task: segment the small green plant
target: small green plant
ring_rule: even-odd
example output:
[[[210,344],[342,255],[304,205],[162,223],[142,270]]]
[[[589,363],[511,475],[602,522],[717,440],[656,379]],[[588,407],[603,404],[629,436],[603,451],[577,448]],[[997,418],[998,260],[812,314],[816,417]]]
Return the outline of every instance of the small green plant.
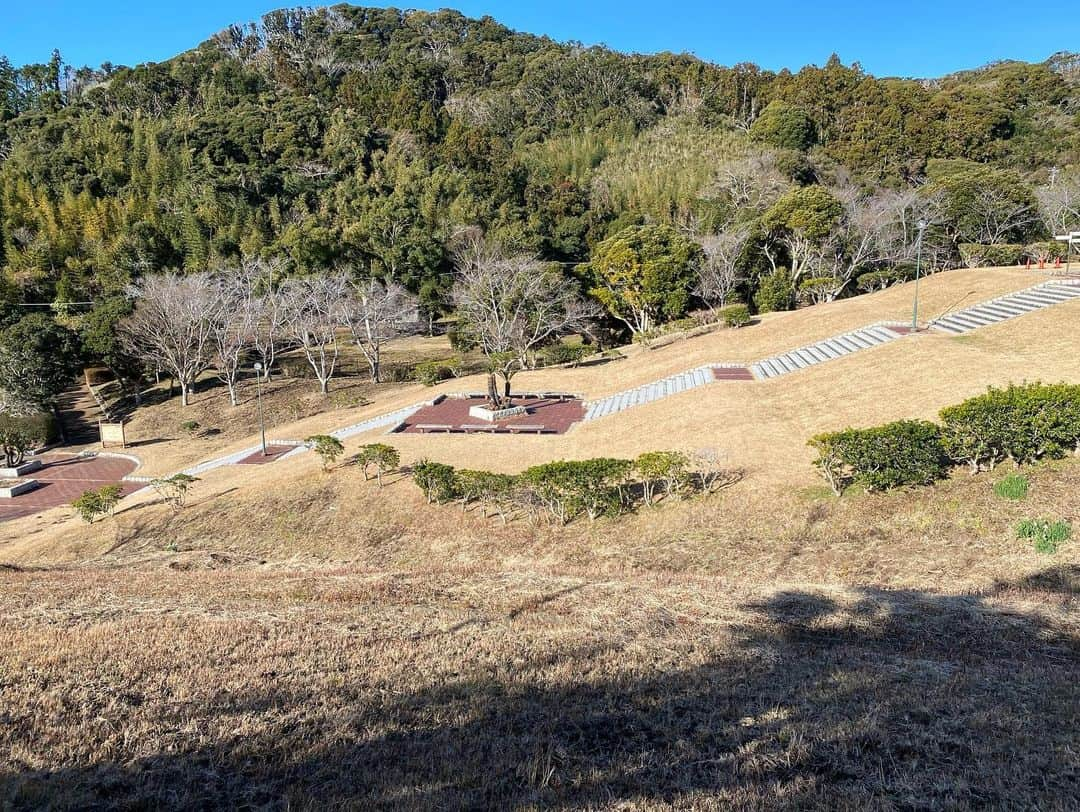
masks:
[[[195,420],[186,420],[180,423],[180,428],[190,436],[193,438],[197,436],[201,428],[201,424]]]
[[[151,481],[151,485],[167,504],[178,510],[184,506],[189,488],[199,479],[184,473],[179,473],[168,477],[159,478]]]
[[[400,455],[397,449],[392,446],[381,443],[376,443],[362,446],[354,458],[357,465],[361,467],[366,482],[369,478],[369,469],[374,468],[379,486],[382,487],[384,474],[398,469],[400,462]]]
[[[112,484],[96,490],[87,490],[70,504],[77,511],[82,519],[88,524],[92,524],[97,517],[112,514],[122,495],[122,489],[120,485]]]
[[[1027,477],[1019,474],[1010,474],[996,483],[993,489],[995,494],[1002,498],[1017,501],[1024,499],[1027,495],[1030,487],[1030,483]]]
[[[1018,539],[1032,541],[1037,552],[1044,554],[1055,554],[1061,545],[1071,537],[1072,528],[1070,523],[1064,520],[1052,521],[1045,519],[1027,519],[1017,524],[1016,533]]]
[[[306,438],[304,442],[319,456],[322,462],[323,471],[328,472],[332,466],[341,456],[344,452],[344,447],[340,440],[330,435],[313,435]]]

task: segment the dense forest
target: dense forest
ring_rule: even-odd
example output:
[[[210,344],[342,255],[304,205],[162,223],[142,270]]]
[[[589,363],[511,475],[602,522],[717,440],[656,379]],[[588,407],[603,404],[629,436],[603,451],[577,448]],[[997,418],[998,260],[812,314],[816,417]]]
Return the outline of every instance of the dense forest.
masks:
[[[940,268],[972,258],[973,246],[987,247],[977,259],[996,260],[991,244],[1044,245],[1057,225],[1075,217],[1080,160],[1080,58],[1062,53],[1041,64],[1000,63],[936,80],[876,78],[834,56],[825,66],[773,73],[747,63],[724,68],[685,54],[636,55],[514,32],[488,17],[342,6],[274,11],[255,24],[235,25],[165,63],[73,69],[56,53],[45,63],[17,67],[0,58],[0,298],[9,323],[21,304],[47,302],[65,314],[72,303],[107,302],[145,273],[169,268],[192,272],[261,256],[285,274],[304,276],[335,268],[401,283],[433,316],[449,312],[453,270],[449,245],[460,230],[478,226],[497,243],[561,264],[569,280],[581,279],[604,242],[633,226],[667,226],[704,246],[721,263],[734,250],[734,295],[767,310],[887,284],[889,269],[909,263],[917,219],[928,219],[927,257]],[[887,208],[892,246],[856,256],[866,221]],[[869,271],[880,275],[860,286],[857,279]]]

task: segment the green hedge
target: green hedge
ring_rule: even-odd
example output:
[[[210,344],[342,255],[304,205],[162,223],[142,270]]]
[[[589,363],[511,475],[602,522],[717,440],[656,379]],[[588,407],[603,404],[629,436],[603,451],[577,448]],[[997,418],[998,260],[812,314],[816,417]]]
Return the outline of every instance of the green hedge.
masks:
[[[522,512],[535,518],[544,515],[560,524],[566,524],[583,515],[592,520],[620,515],[640,504],[652,504],[661,491],[666,497],[677,497],[689,492],[710,493],[739,479],[740,472],[723,469],[715,455],[703,451],[691,457],[679,452],[648,452],[635,461],[612,458],[599,458],[571,461],[555,461],[532,467],[515,476],[479,470],[458,470],[449,465],[422,460],[412,467],[413,480],[423,491],[429,503],[461,502],[463,510],[474,504],[482,505],[485,513],[492,507],[505,521],[513,514]]]
[[[853,483],[872,491],[907,485],[927,484],[943,476],[950,462],[969,465],[974,472],[991,468],[1008,458],[1019,465],[1045,458],[1058,458],[1070,452],[1080,454],[1080,385],[1034,383],[997,388],[940,411],[941,426],[925,421],[900,421],[875,428],[846,430],[818,435],[809,441],[819,454],[814,464],[838,494]]]
[[[809,442],[820,454],[815,464],[838,495],[850,485],[857,484],[868,490],[881,490],[908,485],[925,485],[941,478],[947,470],[947,459],[942,449],[940,428],[929,421],[899,421],[878,427],[862,429],[848,429],[816,436]]]
[[[1018,244],[995,244],[985,245],[970,243],[960,243],[959,248],[962,262],[968,268],[1018,265],[1025,255],[1026,246]]]
[[[1048,241],[1032,243],[1026,246],[1024,250],[1024,260],[1030,259],[1034,264],[1040,261],[1049,262],[1053,262],[1058,259],[1064,262],[1067,257],[1067,244],[1061,241],[1051,240]]]
[[[943,423],[943,447],[954,461],[969,465],[974,472],[991,467],[1008,458],[1018,464],[1029,463],[1044,457],[1059,457],[1071,450],[1080,451],[1080,385],[1034,383],[1009,386],[1003,389],[991,387],[986,393],[942,410],[940,416]]]

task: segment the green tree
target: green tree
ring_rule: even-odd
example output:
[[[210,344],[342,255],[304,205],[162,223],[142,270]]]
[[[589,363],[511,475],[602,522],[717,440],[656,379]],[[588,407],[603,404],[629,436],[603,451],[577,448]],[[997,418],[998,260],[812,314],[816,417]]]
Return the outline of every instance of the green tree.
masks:
[[[583,270],[591,285],[590,293],[603,305],[612,316],[623,323],[635,334],[644,333],[657,325],[680,317],[686,312],[697,277],[697,270],[703,257],[702,248],[667,225],[648,225],[627,228],[600,243]]]
[[[70,384],[81,369],[81,360],[77,338],[71,330],[60,325],[47,315],[36,313],[24,317],[17,322],[0,331],[0,389],[24,401],[43,407],[53,407],[59,394]]]
[[[774,100],[768,104],[750,128],[750,134],[753,139],[779,148],[804,151],[810,148],[816,141],[816,134],[814,124],[809,115],[800,108],[779,100]]]

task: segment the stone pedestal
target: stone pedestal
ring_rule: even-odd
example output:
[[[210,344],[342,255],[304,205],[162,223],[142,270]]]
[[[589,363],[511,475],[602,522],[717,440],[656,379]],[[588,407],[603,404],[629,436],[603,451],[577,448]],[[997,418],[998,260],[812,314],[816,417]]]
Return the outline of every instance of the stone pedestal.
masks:
[[[0,498],[13,498],[36,488],[39,483],[33,479],[25,478],[23,479],[0,479]]]
[[[469,416],[489,422],[494,422],[522,415],[528,414],[528,409],[523,406],[517,406],[494,410],[487,407],[478,405],[470,407],[469,412]]]
[[[0,468],[0,479],[12,479],[24,477],[25,475],[41,469],[42,465],[41,461],[37,459],[31,459],[25,461],[17,466],[9,468]]]

